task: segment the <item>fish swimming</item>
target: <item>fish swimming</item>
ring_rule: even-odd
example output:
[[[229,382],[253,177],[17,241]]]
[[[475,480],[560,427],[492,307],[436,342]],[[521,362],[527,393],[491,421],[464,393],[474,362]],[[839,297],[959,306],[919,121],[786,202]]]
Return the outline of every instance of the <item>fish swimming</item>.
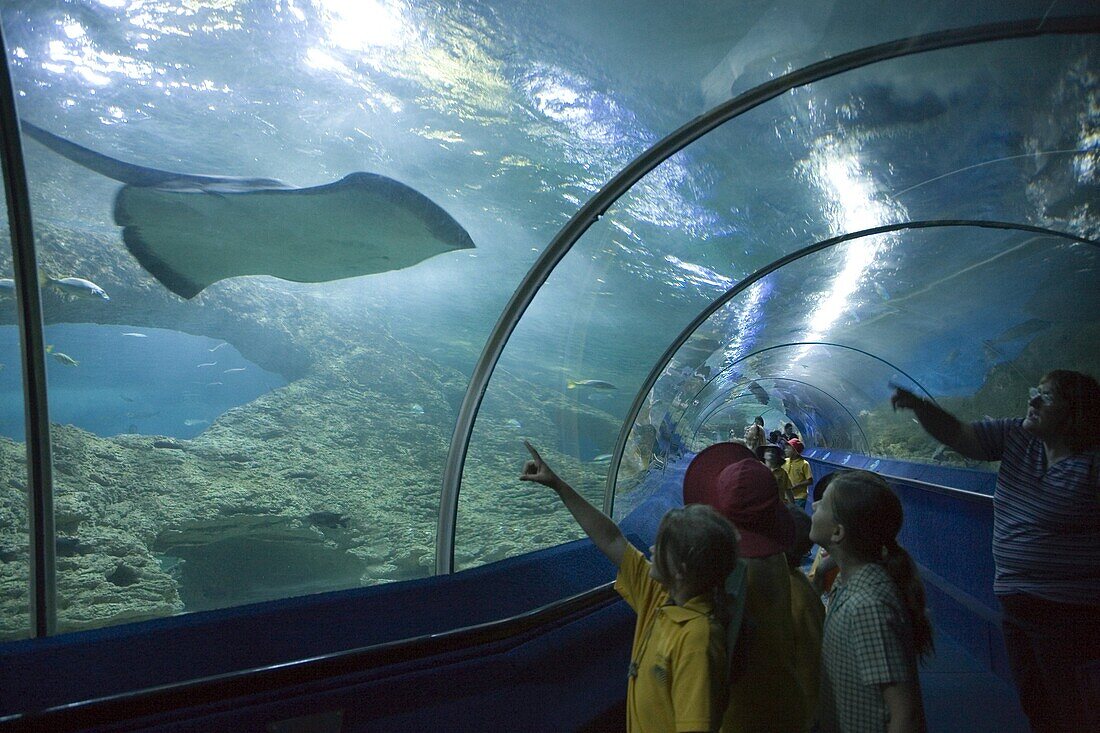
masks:
[[[567,389],[584,388],[603,390],[612,390],[617,389],[615,385],[603,380],[588,379],[584,380],[568,380],[567,385]]]
[[[196,368],[210,367],[218,365],[217,364],[217,362],[210,362],[206,363],[201,363],[196,365]]]
[[[120,335],[127,337],[143,338],[147,338],[147,334],[140,333],[134,332],[127,332]]]
[[[187,174],[159,170],[121,161],[84,147],[22,120],[23,133],[74,163],[125,184],[116,194],[113,213],[125,245],[144,269],[174,293],[188,300],[215,282],[238,275],[268,275],[296,282],[322,282],[406,268],[441,253],[475,247],[467,231],[437,203],[409,186],[379,174],[354,172],[333,183],[301,189],[273,179]]]
[[[223,373],[231,373],[247,371],[245,367],[240,367],[238,368],[232,368],[224,370]]]
[[[39,271],[39,280],[41,288],[51,288],[60,295],[75,299],[83,298],[109,301],[110,297],[100,286],[86,279],[75,277],[53,278]]]
[[[67,366],[78,366],[79,362],[66,354],[54,350],[53,345],[46,345],[45,352],[53,357],[57,361]]]
[[[184,425],[190,427],[209,424],[209,420],[201,419],[185,419],[183,422]]]
[[[214,352],[227,345],[227,342],[223,342],[219,344],[212,348],[208,349],[209,352]]]

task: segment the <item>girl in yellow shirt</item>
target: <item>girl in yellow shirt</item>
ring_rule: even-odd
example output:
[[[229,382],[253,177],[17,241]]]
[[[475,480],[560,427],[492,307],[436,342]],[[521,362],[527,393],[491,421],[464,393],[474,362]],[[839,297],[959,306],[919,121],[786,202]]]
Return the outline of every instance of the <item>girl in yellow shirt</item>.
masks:
[[[737,563],[738,537],[732,524],[710,507],[697,504],[671,510],[662,518],[652,552],[652,563],[627,541],[617,526],[553,472],[530,443],[524,443],[531,455],[519,479],[543,484],[554,490],[586,534],[618,569],[615,587],[637,614],[627,693],[627,730],[631,733],[660,733],[716,731],[721,723],[729,692],[726,643],[726,612],[725,581]]]

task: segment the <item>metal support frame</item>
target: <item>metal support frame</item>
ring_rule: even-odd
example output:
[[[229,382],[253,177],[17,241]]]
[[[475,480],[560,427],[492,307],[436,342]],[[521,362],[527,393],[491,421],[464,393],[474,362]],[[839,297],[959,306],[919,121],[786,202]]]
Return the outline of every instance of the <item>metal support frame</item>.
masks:
[[[5,190],[12,248],[18,326],[20,335],[24,395],[30,559],[30,611],[34,637],[53,635],[56,628],[56,571],[54,537],[54,516],[50,433],[46,390],[46,370],[42,314],[29,193],[15,95],[2,28],[0,28],[0,139]]]
[[[470,381],[458,414],[442,480],[436,547],[436,574],[453,573],[455,528],[462,472],[474,423],[490,379],[509,337],[539,290],[571,247],[625,192],[665,160],[724,123],[795,88],[877,62],[930,51],[987,42],[1062,34],[1078,35],[1100,33],[1100,14],[1052,18],[1045,17],[946,30],[904,38],[860,49],[804,67],[764,83],[716,107],[682,126],[635,158],[590,198],[552,239],[513,294],[494,327],[471,374]],[[626,437],[621,434],[613,458],[607,486],[612,493],[619,460]],[[624,424],[624,435],[636,414],[635,410]]]
[[[1032,232],[1100,247],[1100,242],[1079,236],[1029,225],[997,221],[975,220],[930,220],[886,225],[850,233],[820,241],[789,254],[760,269],[737,284],[702,311],[682,331],[657,361],[636,395],[624,421],[615,445],[605,488],[605,513],[610,514],[613,509],[614,491],[619,463],[634,422],[647,396],[666,366],[680,348],[716,311],[753,284],[784,266],[809,255],[850,240],[908,229],[930,229],[950,227],[970,227]],[[918,382],[892,364],[870,353],[852,347],[822,342],[807,342],[841,347],[853,350],[880,361],[903,374],[920,387]],[[760,352],[784,346],[778,345],[759,350]]]

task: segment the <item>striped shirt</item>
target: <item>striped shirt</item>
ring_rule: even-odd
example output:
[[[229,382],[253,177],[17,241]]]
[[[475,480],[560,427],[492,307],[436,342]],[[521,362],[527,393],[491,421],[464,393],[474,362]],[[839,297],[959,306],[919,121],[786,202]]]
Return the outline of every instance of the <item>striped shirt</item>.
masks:
[[[986,460],[1001,460],[994,495],[993,553],[996,568],[994,592],[999,595],[1022,593],[1062,603],[1100,603],[1100,467],[1096,453],[1074,454],[1049,466],[1043,442],[1022,428],[1023,418],[972,423]]]

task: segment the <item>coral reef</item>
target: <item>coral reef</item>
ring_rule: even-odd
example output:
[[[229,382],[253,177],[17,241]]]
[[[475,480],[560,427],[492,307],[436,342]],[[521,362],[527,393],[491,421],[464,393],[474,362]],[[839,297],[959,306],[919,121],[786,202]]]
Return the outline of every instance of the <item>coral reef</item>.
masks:
[[[39,231],[40,260],[51,274],[87,276],[108,291],[112,301],[74,303],[43,294],[46,322],[89,321],[173,329],[228,340],[252,362],[283,374],[291,383],[222,415],[193,441],[146,435],[96,436],[72,426],[52,426],[59,628],[76,630],[248,602],[424,576],[434,571],[441,477],[466,377],[418,354],[395,339],[382,324],[309,295],[305,289],[256,277],[220,282],[189,302],[167,293],[134,264],[118,243],[53,227]],[[560,394],[540,390],[501,371],[482,410],[465,472],[458,521],[458,565],[465,568],[574,538],[577,529],[552,494],[518,482],[523,437],[555,436],[567,429],[597,431],[613,439],[620,423],[599,410],[570,403]],[[0,640],[27,635],[29,549],[24,446],[0,438]],[[605,465],[582,464],[546,446],[547,457],[599,504]],[[81,261],[79,274],[62,264]]]

